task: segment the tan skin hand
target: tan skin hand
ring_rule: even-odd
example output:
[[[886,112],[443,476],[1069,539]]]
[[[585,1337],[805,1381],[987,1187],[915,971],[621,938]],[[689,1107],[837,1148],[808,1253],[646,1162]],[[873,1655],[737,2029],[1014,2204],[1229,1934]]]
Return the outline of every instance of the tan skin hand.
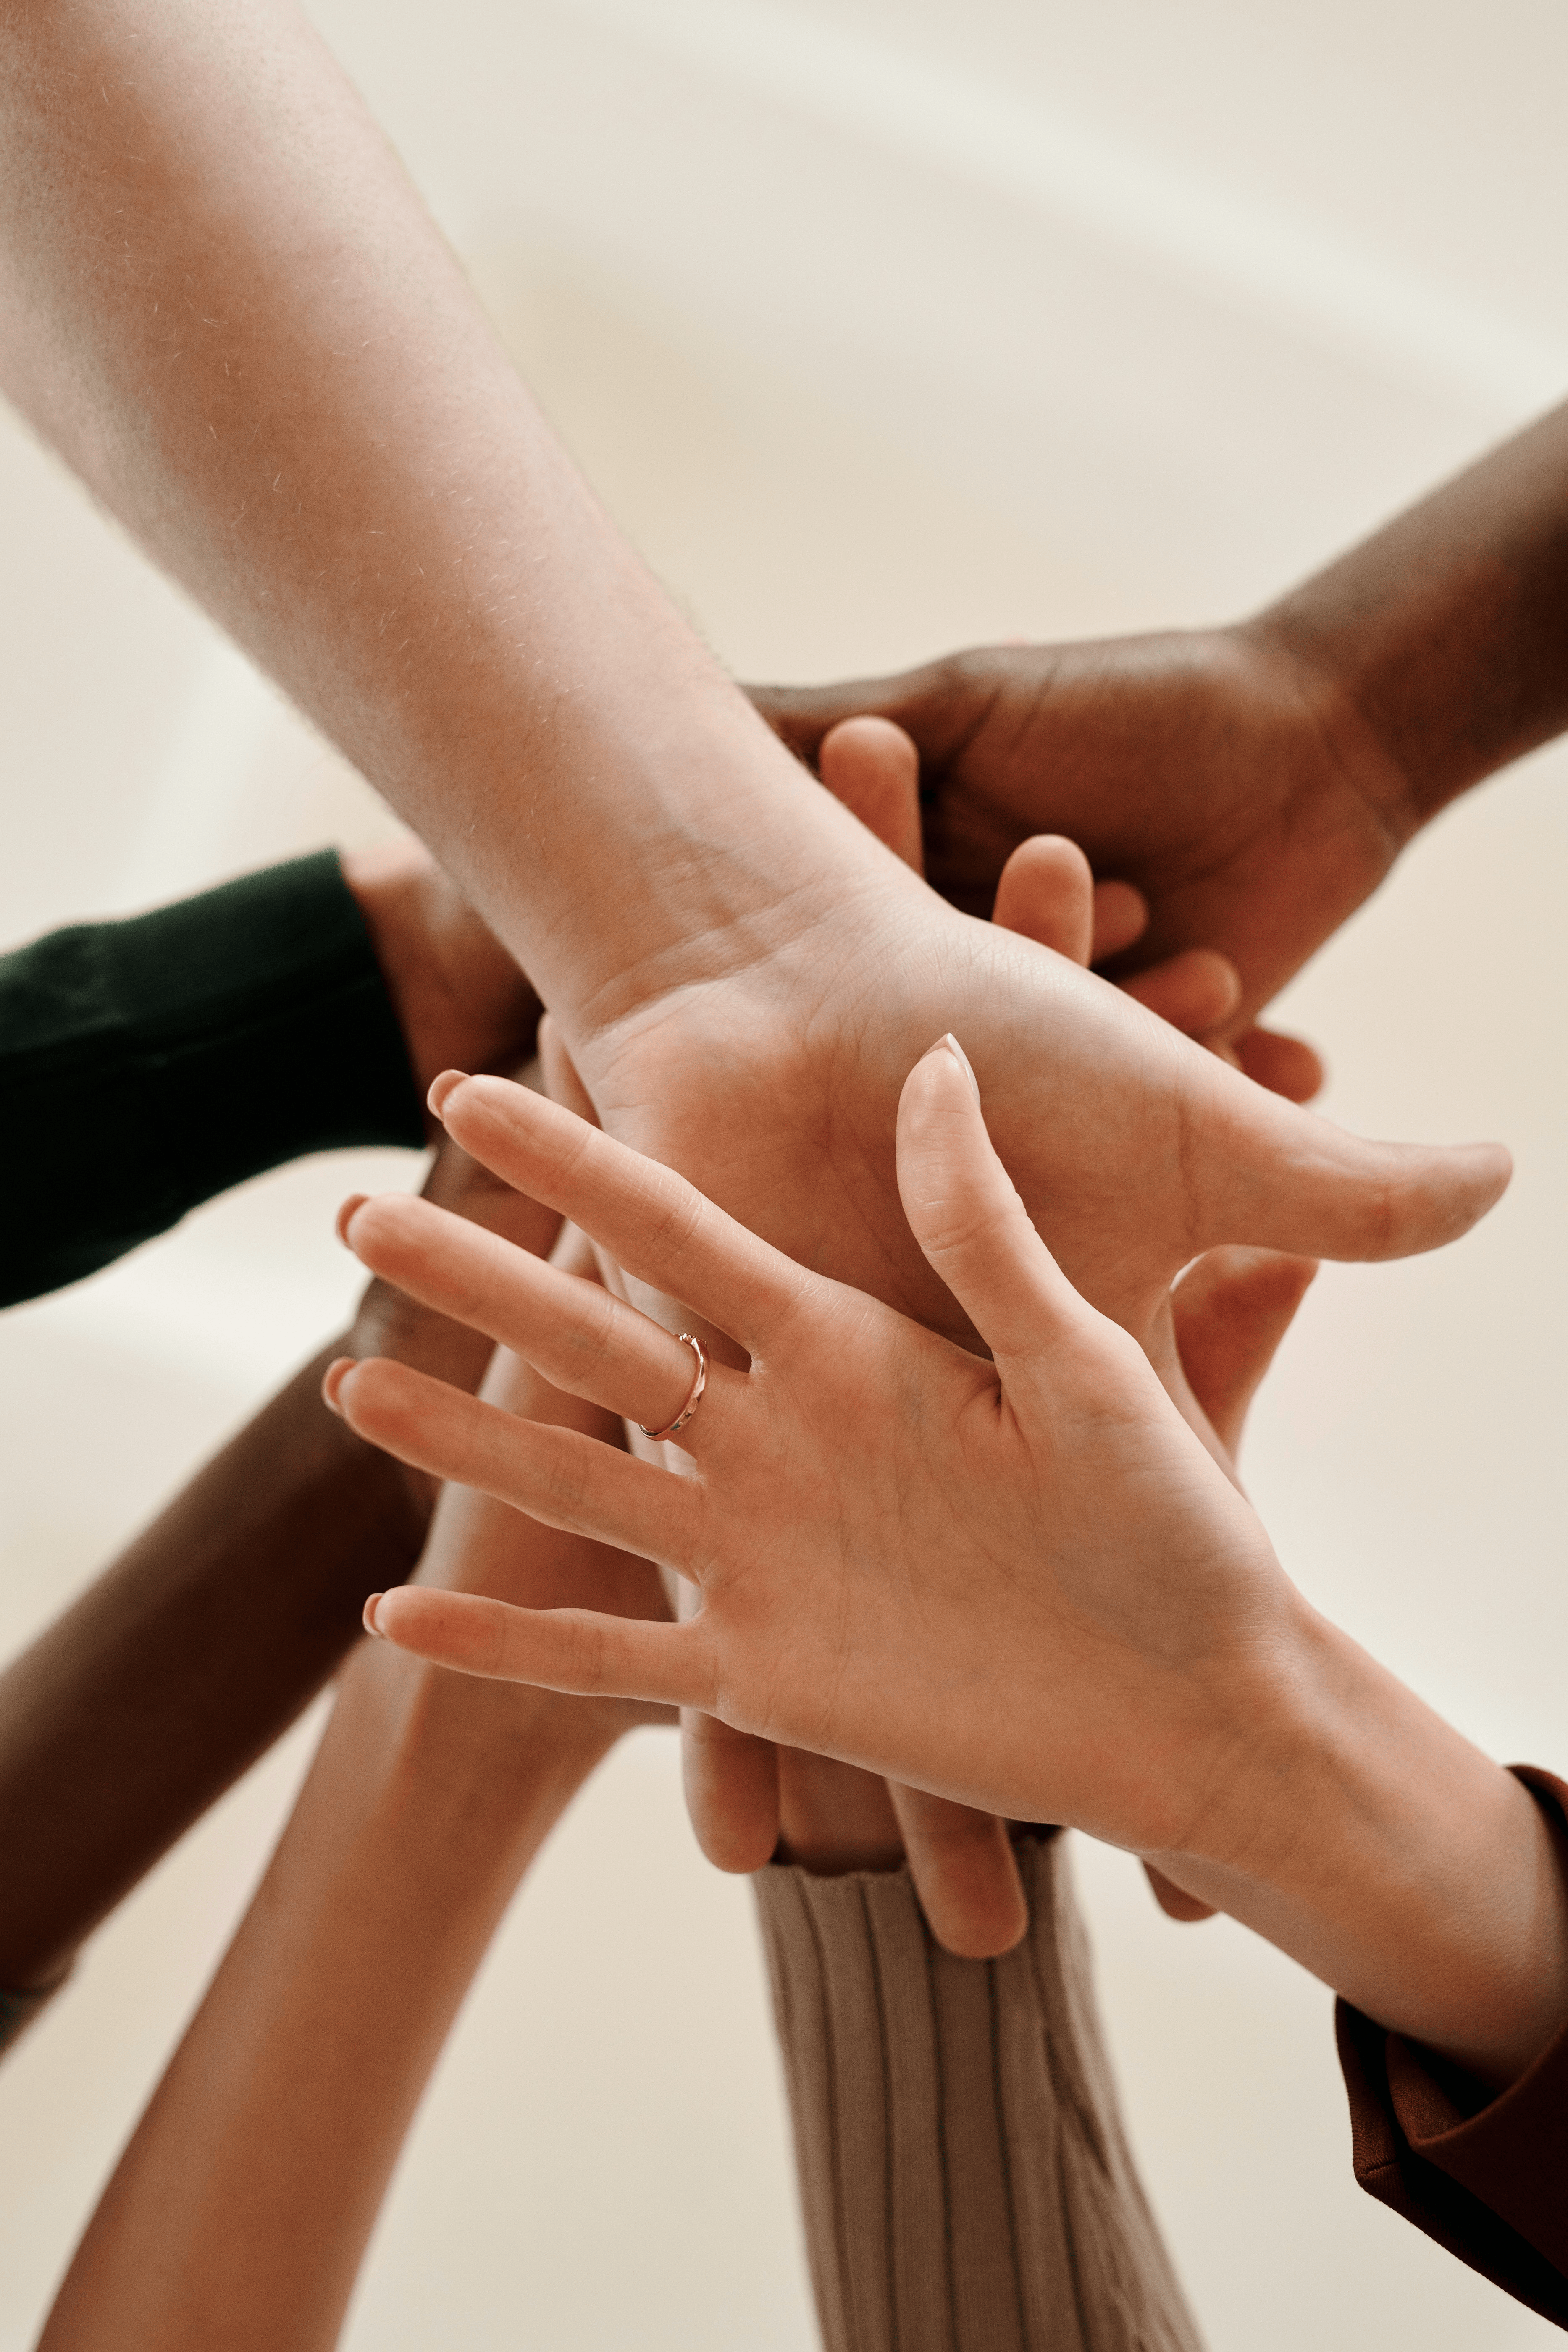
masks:
[[[894,1867],[905,1858],[937,1941],[963,1957],[987,1957],[1012,1948],[1027,1927],[1023,1893],[1005,1825],[996,1818],[803,1751],[778,1752],[779,1859],[797,1862],[819,1874]],[[1081,848],[1061,836],[1037,835],[1019,844],[1001,870],[991,920],[1086,965],[1117,954],[1139,939],[1149,919],[1141,894],[1120,880],[1096,884]],[[918,752],[910,736],[887,719],[864,715],[837,723],[817,748],[822,782],[916,871],[922,870]],[[749,1815],[733,1840],[724,1785],[730,1769],[761,1770],[756,1744],[721,1726],[705,1721],[700,1742],[688,1742],[687,1780],[700,1837],[717,1863],[736,1849],[742,1868],[754,1866]],[[1188,1034],[1205,1034],[1223,1024],[1239,999],[1239,981],[1226,958],[1194,949],[1131,982],[1129,992]],[[1212,1276],[1204,1293],[1212,1318],[1245,1348],[1253,1337],[1247,1294]],[[1150,1869],[1156,1895],[1172,1916],[1194,1920],[1213,1912]],[[1297,1049],[1298,1100],[1315,1091],[1320,1074],[1310,1048],[1279,1038],[1279,1046]],[[1284,1331],[1282,1326],[1257,1335],[1256,1385]],[[1299,1268],[1298,1299],[1314,1270],[1311,1262],[1278,1258],[1281,1280]],[[1194,1392],[1205,1410],[1217,1387],[1194,1379]],[[1267,1253],[1213,1253],[1213,1259],[1268,1259]],[[587,1097],[575,1086],[567,1098],[581,1113]],[[1184,1321],[1194,1333],[1201,1318],[1189,1311]]]
[[[752,1738],[822,1749],[984,1810],[1068,1822],[1150,1858],[1171,1883],[1260,1932],[1385,2027],[1426,2042],[1489,2084],[1510,2081],[1559,2029],[1568,2006],[1568,1903],[1549,1831],[1526,1791],[1303,1602],[1233,1482],[1178,1412],[1137,1342],[1076,1293],[1055,1265],[989,1144],[967,1065],[950,1037],[926,1054],[906,1083],[900,1112],[899,1182],[911,1229],[992,1351],[984,1360],[772,1250],[667,1171],[538,1098],[489,1079],[445,1081],[437,1106],[454,1134],[521,1188],[575,1218],[630,1276],[727,1328],[749,1368],[713,1363],[682,1476],[485,1409],[395,1365],[337,1366],[328,1379],[353,1428],[397,1454],[479,1485],[526,1512],[653,1556],[700,1591],[695,1616],[666,1627],[403,1591],[373,1604],[375,1631],[444,1664],[569,1691],[639,1692],[722,1717]],[[350,1238],[367,1264],[526,1352],[552,1379],[621,1413],[661,1423],[689,1386],[689,1358],[661,1324],[488,1244],[428,1205],[393,1195],[357,1213]],[[1286,1320],[1302,1274],[1217,1263],[1185,1314],[1230,1289],[1261,1329]],[[1216,1403],[1233,1428],[1257,1374],[1252,1352],[1215,1326],[1206,1352]]]
[[[365,921],[421,1096],[442,1069],[456,1065],[506,1071],[531,1051],[541,1007],[523,973],[426,849],[411,840],[342,855],[342,876]]]

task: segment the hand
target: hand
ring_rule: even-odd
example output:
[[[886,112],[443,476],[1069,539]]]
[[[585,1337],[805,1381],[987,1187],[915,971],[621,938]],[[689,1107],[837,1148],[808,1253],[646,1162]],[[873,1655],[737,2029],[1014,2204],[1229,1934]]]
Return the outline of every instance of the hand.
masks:
[[[1231,1853],[1226,1815],[1236,1758],[1279,1713],[1300,1606],[1241,1495],[1185,1428],[1138,1346],[1075,1295],[1035,1233],[987,1141],[967,1068],[944,1046],[917,1066],[900,1106],[899,1181],[914,1234],[994,1351],[989,1363],[872,1301],[795,1266],[731,1223],[673,1173],[648,1166],[552,1105],[483,1079],[460,1085],[443,1105],[449,1125],[535,1196],[567,1211],[637,1277],[683,1292],[752,1359],[746,1373],[712,1362],[702,1404],[679,1441],[697,1475],[680,1475],[507,1419],[398,1366],[333,1368],[337,1406],[363,1435],[556,1524],[634,1546],[696,1583],[702,1605],[685,1625],[655,1629],[574,1612],[547,1617],[401,1591],[375,1612],[377,1630],[445,1659],[566,1688],[626,1691],[701,1707],[745,1732],[832,1754],[994,1811],[1073,1823],[1136,1850]],[[400,1195],[353,1208],[344,1233],[367,1265],[525,1353],[547,1379],[633,1418],[674,1412],[689,1384],[690,1351],[633,1310]]]
[[[1004,1821],[799,1749],[779,1752],[779,1839],[775,1859],[801,1864],[818,1875],[907,1865],[936,1941],[963,1957],[991,1957],[1012,1948],[1026,1927],[1026,1906]],[[999,880],[991,919],[1083,965],[1132,944],[1147,924],[1147,909],[1139,893],[1119,881],[1095,886],[1081,849],[1061,836],[1036,835],[1012,853]],[[887,719],[860,717],[836,724],[818,747],[822,783],[906,864],[922,871],[917,751],[909,735]],[[1266,1260],[1263,1253],[1219,1253],[1205,1262],[1209,1282],[1184,1281],[1177,1296],[1178,1341],[1184,1319],[1205,1337],[1215,1318],[1233,1350],[1239,1347],[1255,1386],[1286,1327],[1268,1313],[1282,1279],[1299,1299],[1313,1269],[1310,1261]],[[1194,949],[1127,983],[1131,993],[1189,1034],[1214,1031],[1239,1000],[1240,982],[1226,959]],[[728,1860],[726,1769],[738,1746],[723,1727],[695,1717],[686,1729],[685,1773],[698,1839],[721,1868]],[[1306,1099],[1321,1080],[1311,1048],[1279,1036],[1265,1041],[1296,1099]],[[1190,1921],[1213,1913],[1146,1865],[1158,1899],[1172,1916]],[[592,1107],[571,1072],[552,1095],[591,1118]],[[1194,1377],[1194,1390],[1211,1414],[1230,1401],[1208,1396]],[[1228,1279],[1215,1280],[1218,1259],[1242,1261]],[[1254,1327],[1261,1277],[1264,1326]],[[752,1743],[742,1742],[738,1752],[751,1763]],[[742,1839],[742,1862],[753,1859]]]
[[[1184,948],[1159,963],[1130,973],[1132,950],[1149,929],[1150,909],[1142,893],[1122,879],[1096,883],[1082,847],[1061,833],[1035,833],[1010,849],[997,875],[990,920],[1088,966],[1117,959],[1125,992],[1269,1088],[1298,1103],[1311,1099],[1323,1084],[1322,1066],[1310,1045],[1281,1033],[1244,1026],[1228,1041],[1244,992],[1240,976],[1228,958],[1205,946]],[[886,717],[862,715],[836,721],[814,747],[817,770],[823,784],[915,872],[924,875],[918,747],[903,727]]]
[[[832,726],[856,713],[893,719],[919,745],[927,869],[936,887],[965,911],[984,912],[1005,858],[1029,833],[1063,832],[1082,845],[1097,876],[1124,878],[1147,898],[1151,920],[1126,969],[1195,946],[1218,950],[1237,965],[1243,985],[1232,1022],[1237,1031],[1375,887],[1416,825],[1405,779],[1345,695],[1259,625],[1062,646],[978,647],[895,677],[816,688],[752,688],[752,701],[790,746],[812,761]]]
[[[1568,2004],[1568,1905],[1548,1832],[1528,1794],[1313,1612],[1286,1579],[1242,1495],[1176,1412],[1139,1348],[1076,1294],[1039,1239],[987,1139],[966,1063],[948,1038],[910,1074],[900,1109],[899,1181],[914,1236],[992,1348],[989,1363],[772,1252],[668,1170],[638,1160],[564,1111],[489,1079],[458,1083],[440,1107],[468,1149],[577,1223],[637,1278],[690,1299],[750,1361],[746,1371],[715,1361],[676,1475],[564,1431],[529,1427],[395,1365],[337,1365],[328,1378],[351,1426],[424,1466],[475,1483],[546,1521],[637,1548],[696,1584],[701,1605],[686,1623],[658,1628],[580,1612],[535,1612],[405,1588],[369,1604],[375,1629],[399,1645],[480,1675],[693,1706],[754,1736],[813,1748],[986,1810],[1064,1822],[1151,1857],[1179,1887],[1256,1927],[1380,2022],[1429,2042],[1488,2083],[1511,2080],[1556,2032]],[[401,1195],[360,1207],[347,1231],[369,1263],[524,1351],[547,1377],[607,1408],[662,1426],[689,1392],[691,1353],[636,1311]]]
[[[438,1073],[452,1065],[508,1070],[531,1054],[541,1007],[525,976],[429,854],[413,840],[341,856],[342,875],[365,922],[421,1095]]]

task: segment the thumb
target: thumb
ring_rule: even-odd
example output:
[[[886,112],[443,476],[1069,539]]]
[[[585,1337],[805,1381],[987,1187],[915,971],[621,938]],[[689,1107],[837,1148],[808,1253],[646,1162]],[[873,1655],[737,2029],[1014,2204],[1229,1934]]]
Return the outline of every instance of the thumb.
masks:
[[[1197,1252],[1217,1244],[1242,1242],[1301,1256],[1364,1262],[1394,1259],[1438,1247],[1465,1234],[1500,1198],[1512,1172],[1508,1150],[1494,1142],[1445,1147],[1364,1139],[1273,1094],[1208,1055],[1186,1109],[1188,1130],[1204,1147],[1193,1154],[1190,1239]]]
[[[1172,1308],[1178,1353],[1189,1384],[1222,1444],[1234,1459],[1249,1404],[1318,1270],[1316,1261],[1263,1250],[1229,1247],[1212,1250],[1192,1266],[1173,1293]]]
[[[1038,1236],[988,1137],[972,1068],[957,1040],[949,1034],[927,1051],[904,1082],[897,1119],[897,1174],[904,1213],[921,1251],[998,1360],[1027,1361],[1092,1310],[1085,1307]]]

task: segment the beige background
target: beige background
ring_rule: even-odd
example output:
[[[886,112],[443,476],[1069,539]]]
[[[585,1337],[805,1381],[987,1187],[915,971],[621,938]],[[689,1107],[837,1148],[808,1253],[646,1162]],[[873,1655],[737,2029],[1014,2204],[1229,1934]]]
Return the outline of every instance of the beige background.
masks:
[[[1309,12],[1268,0],[1110,0],[1073,11],[1052,0],[452,0],[441,10],[329,0],[319,19],[391,130],[562,431],[672,591],[742,673],[807,677],[877,668],[989,635],[1084,634],[1240,612],[1559,393],[1568,377],[1568,159],[1559,122],[1568,26],[1547,0],[1322,0]],[[1387,1135],[1503,1136],[1519,1155],[1514,1189],[1473,1240],[1409,1266],[1325,1274],[1258,1412],[1247,1468],[1288,1563],[1308,1590],[1500,1756],[1568,1759],[1561,1496],[1565,1115],[1563,753],[1541,756],[1446,820],[1291,993],[1288,1014],[1328,1050],[1334,1117]],[[550,1848],[497,1945],[419,2119],[350,2322],[353,2352],[453,2347],[802,2352],[813,2343],[779,2088],[745,1890],[700,1864],[680,1814],[671,1748],[650,1733],[621,1750]],[[0,420],[0,627],[7,853],[0,866],[0,940],[175,894],[297,848],[383,833],[378,805],[9,421]],[[1353,2191],[1325,1993],[1227,1923],[1181,1931],[1157,1915],[1131,1864],[1079,1843],[1133,2136],[1215,2352],[1401,2346],[1498,2352],[1557,2339]],[[1,1644],[19,1644],[343,1314],[353,1286],[329,1215],[351,1185],[413,1181],[410,1158],[342,1155],[253,1184],[96,1281],[0,1322]],[[89,2204],[241,1906],[309,1751],[306,1725],[170,1860],[93,1945],[71,1990],[0,2073],[0,2348],[26,2346]]]

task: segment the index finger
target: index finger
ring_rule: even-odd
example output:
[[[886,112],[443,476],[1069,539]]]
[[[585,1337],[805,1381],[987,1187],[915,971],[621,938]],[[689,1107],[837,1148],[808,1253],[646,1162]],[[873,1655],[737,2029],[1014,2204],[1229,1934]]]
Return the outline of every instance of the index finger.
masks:
[[[500,1078],[447,1073],[431,1088],[431,1108],[465,1150],[523,1192],[560,1212],[607,1250],[626,1274],[687,1306],[755,1354],[795,1307],[814,1278],[718,1208],[676,1171],[626,1147],[562,1107]]]

